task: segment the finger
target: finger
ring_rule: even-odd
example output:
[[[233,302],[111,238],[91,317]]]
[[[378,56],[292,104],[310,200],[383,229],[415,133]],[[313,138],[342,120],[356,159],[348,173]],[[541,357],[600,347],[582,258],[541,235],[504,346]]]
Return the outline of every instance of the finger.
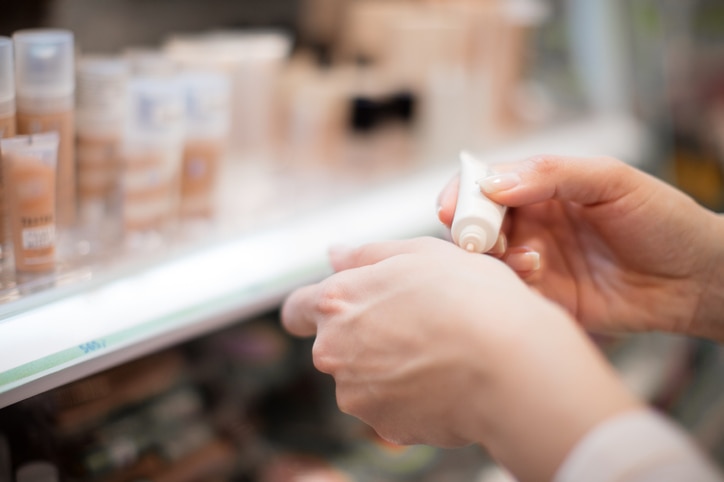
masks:
[[[397,255],[408,253],[419,252],[431,246],[435,243],[446,244],[450,244],[439,239],[423,237],[403,240],[399,240],[371,243],[354,248],[335,246],[329,249],[330,261],[335,271],[340,271],[375,264],[381,261]]]
[[[618,160],[606,157],[586,158],[542,155],[513,163],[497,164],[494,169],[496,173],[479,181],[481,191],[496,202],[513,207],[527,205],[551,199],[565,200],[583,204],[593,204],[613,201],[631,192],[647,179],[648,175]]]
[[[502,259],[510,268],[520,275],[530,274],[540,269],[541,265],[540,253],[528,247],[522,246],[516,246],[508,249]]]
[[[459,185],[459,176],[456,175],[453,179],[450,180],[440,193],[437,200],[438,212],[438,219],[449,228],[451,225],[456,207]]]
[[[304,337],[312,336],[316,334],[318,325],[318,313],[317,309],[320,296],[320,284],[315,284],[302,287],[292,292],[283,303],[281,311],[281,320],[282,324],[287,331],[295,336]]]
[[[503,221],[501,227],[501,232],[503,233],[510,234],[510,233],[513,223],[514,212],[511,210],[507,210],[506,214],[503,218]]]

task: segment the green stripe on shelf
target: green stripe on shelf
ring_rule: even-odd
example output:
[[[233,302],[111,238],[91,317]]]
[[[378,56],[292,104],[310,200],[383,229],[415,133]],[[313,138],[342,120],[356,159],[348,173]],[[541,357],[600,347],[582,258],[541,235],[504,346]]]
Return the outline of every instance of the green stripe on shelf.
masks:
[[[83,344],[66,349],[0,373],[0,393],[5,393],[24,384],[39,378],[44,374],[49,374],[66,364],[85,358],[91,358],[111,349],[128,343],[156,335],[164,328],[170,325],[183,326],[188,323],[178,323],[179,318],[188,318],[208,311],[213,307],[223,306],[233,302],[238,304],[240,300],[255,298],[260,291],[270,291],[269,288],[301,279],[308,279],[313,273],[318,273],[323,263],[316,263],[285,274],[280,278],[248,287],[237,293],[233,293],[159,318],[106,336],[102,338],[91,340]]]

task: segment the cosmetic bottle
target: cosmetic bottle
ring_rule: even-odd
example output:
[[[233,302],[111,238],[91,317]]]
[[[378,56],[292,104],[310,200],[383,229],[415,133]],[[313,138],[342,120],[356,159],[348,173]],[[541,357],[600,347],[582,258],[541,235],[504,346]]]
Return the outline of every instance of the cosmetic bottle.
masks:
[[[288,66],[284,80],[281,84],[280,93],[284,124],[282,129],[281,156],[289,167],[311,171],[321,167],[326,170],[339,163],[343,157],[341,151],[346,117],[345,92],[350,82],[330,70],[322,70],[305,59],[297,59]]]
[[[56,168],[59,138],[56,132],[28,136],[21,136],[0,140],[3,156],[6,183],[10,226],[14,251],[15,269],[19,272],[39,273],[54,271],[56,263]]]
[[[231,127],[233,134],[230,138],[230,146],[238,158],[267,159],[273,156],[276,146],[278,131],[278,88],[283,68],[291,51],[292,45],[291,35],[285,30],[269,29],[212,30],[206,37],[207,47],[214,57],[223,58],[230,65],[232,78]]]
[[[12,40],[7,37],[0,37],[0,139],[12,137],[16,134],[15,90],[13,73],[14,69]],[[0,260],[4,260],[8,255],[8,246],[4,189],[2,162],[0,157]]]
[[[461,168],[460,173],[460,182],[456,208],[451,228],[452,239],[457,245],[469,252],[482,253],[489,251],[495,244],[499,235],[506,208],[494,202],[485,196],[481,191],[477,181],[489,175],[489,167],[483,162],[475,158],[464,150],[460,155]]]
[[[181,216],[184,220],[207,219],[214,215],[214,199],[219,172],[226,149],[230,118],[230,84],[227,76],[211,71],[190,71],[179,74],[178,81],[182,87],[185,103],[185,130],[181,178],[181,195],[180,204]]]
[[[59,139],[57,170],[57,217],[58,227],[62,229],[74,225],[76,218],[76,206],[74,112],[74,39],[71,31],[55,29],[32,29],[19,31],[13,34],[15,61],[15,77],[17,104],[17,130],[19,134],[35,134],[54,131],[58,133]]]
[[[170,78],[152,77],[136,77],[129,80],[127,91],[127,111],[121,155],[122,172],[121,179],[121,196],[123,227],[127,236],[138,238],[138,234],[162,234],[177,218],[180,193],[180,179],[184,129],[184,97],[180,83]]]
[[[120,187],[118,177],[120,173],[119,152],[123,134],[126,106],[126,86],[128,79],[128,67],[126,62],[119,57],[103,56],[85,56],[77,63],[77,98],[76,96],[78,210],[80,223],[83,227],[85,236],[96,240],[102,232],[108,232],[107,224],[119,225],[113,221],[119,217],[118,199]]]

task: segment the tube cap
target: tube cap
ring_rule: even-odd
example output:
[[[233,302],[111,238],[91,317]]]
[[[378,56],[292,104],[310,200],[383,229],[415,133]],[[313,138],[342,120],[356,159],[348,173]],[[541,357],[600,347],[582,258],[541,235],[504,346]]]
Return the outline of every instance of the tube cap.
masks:
[[[13,100],[15,96],[15,90],[13,74],[14,69],[13,58],[13,47],[12,40],[8,37],[0,37],[0,115],[6,110],[5,107],[8,103],[14,109],[14,104]]]
[[[18,98],[54,98],[72,96],[74,91],[74,40],[73,35],[69,30],[53,29],[29,29],[19,31],[13,34],[13,38],[15,49],[15,78]]]
[[[467,251],[477,253],[483,253],[490,249],[493,246],[488,246],[490,241],[486,232],[481,226],[471,224],[464,227],[461,231],[459,236],[458,245]]]

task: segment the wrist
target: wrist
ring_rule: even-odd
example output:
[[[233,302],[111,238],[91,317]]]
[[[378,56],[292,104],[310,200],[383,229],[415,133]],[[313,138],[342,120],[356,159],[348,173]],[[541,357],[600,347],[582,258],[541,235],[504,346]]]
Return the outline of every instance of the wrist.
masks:
[[[626,388],[610,365],[576,323],[556,305],[544,320],[536,319],[528,340],[509,353],[510,367],[501,378],[493,381],[495,385],[487,399],[482,399],[487,411],[487,426],[481,431],[486,437],[480,442],[492,456],[522,481],[550,480],[575,445],[594,427],[611,417],[633,410],[641,409],[642,405]]]

